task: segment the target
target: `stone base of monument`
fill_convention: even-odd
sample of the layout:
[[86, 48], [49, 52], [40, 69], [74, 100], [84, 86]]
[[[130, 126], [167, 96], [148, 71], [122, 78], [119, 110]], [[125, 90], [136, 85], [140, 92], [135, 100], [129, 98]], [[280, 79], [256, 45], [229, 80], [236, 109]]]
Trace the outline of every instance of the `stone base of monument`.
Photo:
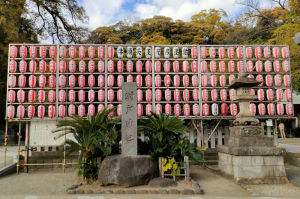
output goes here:
[[219, 164], [219, 169], [224, 173], [233, 176], [236, 182], [244, 184], [280, 184], [288, 182], [285, 171], [283, 154], [286, 153], [284, 149], [274, 147], [272, 138], [266, 137], [263, 134], [263, 128], [259, 126], [235, 126], [230, 128], [230, 135], [228, 139], [225, 139], [225, 146], [218, 146]]
[[98, 179], [101, 185], [105, 186], [110, 185], [116, 185], [124, 187], [129, 187], [148, 184], [150, 180], [158, 176], [158, 166], [157, 162], [153, 162], [149, 155], [144, 155], [128, 156], [122, 155], [112, 155], [114, 156], [109, 156], [105, 158], [102, 162], [98, 175]]

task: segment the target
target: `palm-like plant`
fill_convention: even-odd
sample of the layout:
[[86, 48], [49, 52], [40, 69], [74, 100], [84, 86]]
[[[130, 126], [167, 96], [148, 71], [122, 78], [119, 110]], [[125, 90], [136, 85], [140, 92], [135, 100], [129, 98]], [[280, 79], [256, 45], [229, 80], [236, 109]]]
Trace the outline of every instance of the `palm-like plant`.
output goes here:
[[78, 174], [83, 176], [84, 179], [96, 178], [98, 169], [97, 164], [97, 158], [105, 157], [111, 154], [112, 148], [115, 143], [116, 145], [116, 140], [118, 137], [119, 131], [117, 127], [120, 123], [120, 119], [116, 119], [109, 117], [109, 113], [115, 109], [106, 109], [94, 116], [87, 115], [87, 119], [83, 119], [75, 115], [72, 116], [72, 120], [67, 120], [59, 121], [57, 125], [58, 128], [52, 131], [54, 133], [61, 133], [56, 137], [61, 137], [67, 134], [72, 134], [75, 139], [67, 139], [64, 144], [66, 145], [66, 153], [69, 154], [75, 152], [80, 152], [79, 165], [79, 169]]

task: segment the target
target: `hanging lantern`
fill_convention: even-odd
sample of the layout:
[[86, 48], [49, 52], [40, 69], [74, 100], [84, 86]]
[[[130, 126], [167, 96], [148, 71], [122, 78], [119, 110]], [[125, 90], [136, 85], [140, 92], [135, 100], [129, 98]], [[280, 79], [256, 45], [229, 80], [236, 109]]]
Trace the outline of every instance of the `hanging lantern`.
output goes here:
[[255, 50], [255, 57], [258, 59], [262, 58], [262, 49], [260, 47], [256, 47]]
[[210, 80], [211, 85], [212, 87], [216, 87], [217, 83], [217, 80], [216, 75], [211, 75]]
[[66, 113], [65, 106], [63, 105], [59, 105], [58, 108], [58, 117], [63, 118], [65, 117], [65, 111]]
[[84, 75], [80, 75], [78, 78], [78, 84], [80, 88], [86, 87], [85, 86], [85, 76]]
[[267, 60], [264, 65], [265, 65], [265, 71], [267, 72], [271, 72], [272, 70], [272, 62], [268, 60]]
[[147, 104], [146, 107], [146, 115], [152, 115], [152, 105], [151, 104]]
[[142, 72], [142, 68], [143, 66], [142, 61], [138, 60], [136, 63], [136, 71], [137, 73], [141, 73]]
[[217, 101], [218, 97], [218, 93], [217, 89], [212, 89], [211, 92], [211, 97], [212, 101]]
[[27, 69], [27, 62], [23, 60], [22, 59], [19, 63], [19, 69], [20, 73], [25, 73]]
[[177, 47], [173, 47], [173, 56], [174, 58], [178, 58], [179, 56], [179, 47], [175, 46]]
[[179, 71], [180, 66], [179, 61], [175, 60], [173, 63], [173, 71], [176, 73], [180, 72]]
[[103, 61], [101, 59], [98, 63], [98, 71], [101, 73], [105, 72], [104, 71], [105, 65]]
[[[110, 88], [114, 86], [114, 75], [110, 75], [108, 77], [107, 83]], [[98, 84], [99, 84], [99, 79], [98, 79]], [[100, 78], [98, 77], [98, 78]]]
[[56, 52], [56, 46], [50, 46], [49, 50], [49, 54], [50, 58], [54, 59], [55, 58], [57, 53]]
[[156, 89], [155, 94], [155, 100], [158, 102], [160, 102], [162, 98], [162, 91], [160, 89]]
[[215, 116], [217, 116], [219, 113], [219, 109], [218, 104], [214, 103], [211, 105], [211, 107], [212, 115]]
[[170, 75], [165, 75], [164, 78], [164, 83], [166, 87], [170, 87], [171, 83], [171, 79]]
[[29, 105], [27, 108], [27, 117], [29, 118], [33, 118], [35, 114], [35, 107], [33, 105]]
[[192, 86], [194, 87], [198, 87], [199, 86], [199, 82], [198, 75], [193, 75], [192, 78]]
[[190, 93], [188, 89], [185, 89], [183, 92], [183, 98], [185, 102], [188, 102], [190, 98]]
[[155, 107], [155, 113], [158, 114], [162, 113], [162, 105], [160, 104], [156, 104]]
[[252, 87], [250, 90], [250, 95], [253, 96], [255, 95], [255, 91]]
[[252, 47], [246, 47], [246, 57], [247, 59], [251, 59], [252, 57]]
[[107, 97], [109, 102], [113, 102], [114, 100], [114, 91], [111, 89], [109, 89], [108, 92], [108, 97]]
[[168, 89], [166, 89], [165, 92], [165, 100], [167, 101], [171, 101], [171, 91]]
[[256, 105], [254, 103], [250, 103], [249, 108], [249, 110], [253, 116], [254, 115], [256, 114]]
[[287, 103], [286, 106], [286, 113], [290, 116], [294, 114], [293, 111], [294, 113], [293, 108], [293, 107], [292, 103]]
[[167, 103], [165, 106], [165, 113], [166, 115], [170, 115], [171, 113], [171, 105]]
[[67, 50], [65, 46], [60, 46], [59, 49], [59, 57], [61, 58], [65, 58], [66, 56]]
[[73, 60], [72, 59], [69, 63], [69, 72], [72, 73], [76, 72], [76, 62]]
[[237, 95], [237, 93], [235, 89], [231, 88], [229, 91], [229, 96], [231, 101], [235, 100], [234, 99]]
[[283, 78], [284, 86], [289, 87], [290, 87], [291, 83], [291, 80], [289, 75], [287, 74], [283, 76]]
[[95, 76], [93, 75], [89, 75], [88, 78], [88, 84], [90, 88], [93, 88], [95, 85]]
[[79, 63], [79, 68], [78, 68], [80, 73], [84, 73], [85, 71], [85, 69], [86, 65], [84, 60], [81, 60]]
[[209, 114], [209, 105], [206, 103], [204, 103], [202, 108], [203, 114], [204, 116], [208, 116]]
[[284, 105], [281, 103], [277, 103], [277, 113], [280, 117], [281, 116], [284, 114]]
[[95, 106], [92, 104], [91, 103], [88, 107], [88, 113], [90, 116], [94, 116], [95, 114]]
[[179, 90], [177, 89], [175, 89], [174, 92], [174, 99], [176, 102], [180, 101], [180, 95], [181, 95]]
[[98, 56], [101, 60], [102, 59], [105, 57], [105, 50], [104, 46], [99, 46], [98, 49]]
[[[62, 59], [59, 63], [59, 72], [61, 73], [65, 73], [66, 71], [66, 62], [63, 60]], [[41, 72], [41, 67], [40, 70]]]
[[66, 94], [65, 90], [60, 90], [59, 93], [59, 97], [58, 95], [59, 99], [59, 102], [63, 103], [64, 101], [65, 103], [66, 98]]
[[166, 60], [164, 63], [164, 72], [169, 73], [170, 71], [171, 66], [170, 65], [170, 61]]
[[240, 46], [236, 48], [236, 52], [237, 56], [238, 59], [242, 59], [244, 55], [243, 51], [243, 47]]
[[280, 50], [279, 52], [279, 47], [273, 47], [272, 52], [273, 56], [275, 59], [279, 58]]
[[286, 47], [282, 47], [281, 51], [282, 57], [283, 58], [285, 59], [289, 57], [289, 48], [285, 46]]
[[262, 83], [257, 86], [263, 86], [264, 82], [263, 76], [260, 74], [259, 73], [256, 77], [257, 82], [261, 82]]
[[227, 93], [226, 89], [221, 89], [220, 92], [220, 97], [222, 101], [227, 101]]
[[68, 107], [68, 116], [71, 117], [76, 114], [76, 108], [74, 104], [70, 104]]
[[216, 57], [216, 51], [215, 47], [210, 47], [209, 50], [209, 54], [211, 59], [217, 58]]
[[105, 93], [103, 89], [100, 89], [98, 92], [98, 100], [99, 102], [103, 102], [105, 99]]
[[262, 89], [258, 89], [257, 94], [259, 102], [260, 101], [264, 101], [264, 90]]
[[285, 95], [286, 101], [292, 101], [292, 92], [290, 88], [287, 88], [285, 91]]
[[150, 75], [146, 75], [145, 79], [145, 83], [147, 87], [151, 87], [152, 85], [152, 76]]
[[46, 58], [47, 54], [47, 47], [43, 46], [40, 46], [39, 53], [39, 54], [42, 59]]
[[188, 75], [184, 75], [183, 78], [183, 83], [184, 87], [188, 87], [189, 85], [189, 76]]
[[139, 87], [139, 89], [142, 85], [142, 76], [141, 75], [137, 75], [136, 78], [137, 87]]
[[32, 59], [35, 59], [37, 55], [37, 50], [36, 46], [30, 46], [29, 49], [29, 54]]
[[146, 91], [146, 100], [147, 102], [151, 102], [152, 100], [152, 90], [148, 89]]
[[219, 47], [218, 52], [220, 60], [221, 58], [222, 60], [225, 56], [225, 48], [223, 47]]
[[92, 60], [91, 59], [88, 63], [88, 70], [91, 74], [92, 73], [95, 71], [95, 62]]
[[32, 60], [29, 62], [29, 70], [31, 73], [35, 73], [36, 71], [36, 61]]
[[263, 71], [263, 65], [261, 61], [259, 61], [261, 60], [257, 61], [255, 65], [256, 69], [257, 72], [260, 73]]
[[28, 93], [28, 101], [29, 103], [33, 103], [35, 100], [36, 94], [34, 90], [29, 90]]
[[230, 112], [232, 116], [236, 116], [237, 114], [237, 105], [235, 103], [231, 103], [230, 106]]
[[145, 50], [145, 57], [148, 59], [150, 59], [152, 54], [151, 50], [152, 52], [151, 47], [146, 47]]
[[124, 69], [124, 65], [122, 60], [119, 60], [117, 63], [117, 71], [120, 73], [122, 73]]
[[173, 79], [173, 83], [174, 87], [179, 87], [180, 85], [180, 76], [178, 75], [174, 75]]
[[234, 47], [228, 47], [227, 51], [228, 55], [228, 58], [233, 59], [234, 57]]
[[268, 75], [265, 76], [265, 81], [267, 86], [272, 86], [273, 84], [273, 76], [268, 74]]
[[188, 104], [184, 104], [183, 108], [184, 112], [184, 116], [188, 116], [186, 117], [190, 116], [190, 105]]
[[147, 73], [151, 73], [152, 69], [152, 64], [150, 60], [147, 60], [145, 64], [145, 69]]
[[198, 73], [198, 62], [194, 60], [193, 62], [192, 60], [191, 69], [193, 73]]
[[117, 50], [117, 54], [118, 58], [123, 58], [124, 52], [124, 48], [122, 46], [118, 46]]
[[253, 73], [254, 69], [253, 63], [250, 59], [250, 61], [247, 61], [247, 72], [251, 73], [252, 71]]
[[76, 47], [74, 46], [70, 46], [69, 49], [69, 56], [72, 60], [73, 59], [76, 57]]
[[[224, 73], [226, 69], [226, 66], [224, 61], [220, 61], [219, 64], [219, 71], [222, 73]], [[229, 68], [230, 66], [230, 65], [234, 65], [234, 62], [232, 61], [229, 62]]]
[[161, 48], [159, 47], [155, 47], [155, 58], [160, 58], [161, 54]]
[[72, 88], [74, 88], [76, 83], [76, 77], [74, 75], [70, 75], [69, 78], [69, 86]]
[[269, 58], [271, 57], [271, 53], [270, 46], [269, 48], [268, 46], [264, 48], [264, 57], [268, 59]]
[[221, 75], [219, 78], [221, 88], [222, 87], [226, 86], [226, 76], [224, 75]]
[[108, 71], [109, 73], [113, 73], [114, 71], [114, 62], [111, 60], [109, 60], [108, 63]]
[[17, 62], [14, 60], [10, 60], [9, 65], [9, 72], [11, 73], [15, 73], [17, 68]]
[[38, 118], [43, 118], [45, 114], [45, 106], [41, 105], [39, 105], [38, 108], [37, 112]]
[[142, 104], [138, 104], [137, 107], [137, 117], [141, 117], [143, 114], [143, 108]]
[[142, 47], [138, 46], [136, 49], [136, 56], [137, 58], [141, 58], [142, 56]]
[[289, 61], [287, 60], [285, 60], [282, 62], [283, 72], [287, 72], [285, 73], [289, 72], [290, 66], [289, 65]]
[[103, 104], [99, 104], [97, 108], [98, 113], [99, 112], [102, 112], [105, 108]]
[[123, 86], [124, 80], [124, 76], [122, 75], [118, 75], [117, 78], [117, 83], [118, 87], [122, 88], [121, 87]]
[[48, 95], [48, 102], [52, 103], [55, 102], [55, 98], [56, 94], [54, 90], [49, 90]]
[[8, 87], [10, 88], [14, 88], [16, 85], [16, 76], [14, 75], [10, 75], [8, 79]]
[[8, 103], [14, 103], [15, 102], [15, 98], [16, 94], [14, 90], [9, 90], [8, 93], [8, 97], [7, 95], [8, 101], [7, 99]]
[[200, 112], [200, 109], [198, 104], [193, 104], [193, 115], [195, 116], [199, 116]]
[[226, 103], [222, 103], [221, 106], [221, 114], [224, 116], [228, 115], [228, 105]]
[[283, 92], [281, 88], [278, 88], [276, 91], [276, 97], [278, 101], [282, 101], [283, 97]]
[[43, 73], [46, 71], [46, 62], [44, 60], [40, 60], [42, 61], [39, 61], [39, 70], [42, 74]]
[[168, 59], [170, 56], [170, 48], [169, 47], [165, 47], [164, 50], [164, 58]]
[[81, 118], [85, 116], [85, 106], [82, 104], [81, 103], [78, 107], [78, 116]]
[[230, 86], [235, 79], [235, 75], [231, 74], [229, 77], [229, 84]]
[[201, 81], [202, 79], [202, 85], [203, 87], [207, 87], [208, 85], [208, 79], [207, 75], [202, 75]]
[[91, 90], [88, 91], [88, 101], [90, 102], [94, 102], [95, 98], [95, 91], [91, 89]]
[[36, 85], [36, 76], [35, 75], [31, 75], [30, 74], [28, 83], [30, 88], [34, 88]]
[[191, 56], [194, 60], [195, 59], [198, 57], [198, 52], [197, 47], [192, 47], [191, 50]]
[[201, 54], [201, 58], [204, 59], [207, 57], [207, 51], [206, 47], [201, 47], [200, 54]]
[[126, 78], [126, 82], [133, 82], [133, 76], [132, 75], [128, 75]]
[[244, 61], [240, 61], [242, 60], [238, 61], [237, 66], [237, 71], [240, 73], [244, 71]]
[[18, 85], [20, 88], [24, 88], [26, 84], [26, 77], [24, 75], [20, 75], [18, 78]]
[[75, 93], [75, 91], [73, 90], [69, 90], [68, 95], [68, 101], [73, 103], [74, 101], [75, 103], [75, 96], [76, 98]]
[[280, 66], [281, 68], [280, 63], [278, 60], [275, 60], [273, 64], [274, 68], [274, 72], [278, 73], [279, 71], [280, 73]]
[[117, 109], [117, 113], [118, 117], [120, 117], [121, 119], [122, 115], [122, 104], [118, 104]]
[[[201, 71], [202, 73], [206, 73], [207, 71], [207, 62], [203, 60], [202, 62], [201, 60]], [[211, 64], [210, 67], [211, 72], [212, 70], [213, 69], [213, 71], [216, 71], [216, 69], [217, 68], [212, 68]], [[188, 67], [188, 63], [186, 60], [187, 64], [187, 68]], [[185, 62], [184, 60], [183, 64]], [[214, 67], [216, 67], [215, 65]], [[184, 66], [183, 67], [184, 69]], [[187, 70], [188, 72], [188, 69]]]
[[189, 70], [189, 65], [188, 60], [187, 62], [186, 60], [182, 62], [182, 69], [184, 73], [187, 73]]
[[141, 89], [137, 89], [137, 102], [141, 102], [143, 99], [143, 91]]
[[275, 105], [273, 103], [269, 103], [267, 106], [269, 116], [270, 115], [271, 116], [275, 115]]
[[274, 99], [274, 93], [273, 89], [269, 88], [269, 90], [268, 88], [266, 92], [267, 98], [268, 101], [273, 101]]
[[208, 101], [209, 95], [208, 90], [207, 89], [203, 89], [202, 92], [202, 99], [204, 102]]
[[[235, 65], [234, 61], [229, 61], [228, 66], [229, 73], [230, 72], [232, 73], [235, 72]], [[225, 72], [225, 68], [223, 71]]]
[[[216, 62], [212, 60], [211, 62], [210, 60], [210, 71], [213, 73], [217, 72], [216, 71], [217, 65], [216, 67]], [[205, 60], [204, 62], [206, 63]], [[219, 62], [219, 64], [220, 64], [220, 63]], [[203, 72], [203, 71], [202, 70], [202, 72]]]
[[[103, 88], [105, 83], [104, 76], [103, 75], [99, 75], [98, 78], [98, 86], [101, 88]], [[114, 80], [112, 80], [110, 79], [112, 78], [108, 79], [108, 83], [110, 83], [109, 87], [112, 87]]]
[[189, 53], [189, 51], [187, 47], [183, 47], [182, 50], [182, 56], [183, 58], [187, 58]]
[[59, 78], [59, 86], [60, 88], [64, 88], [66, 85], [66, 79], [65, 75], [60, 75]]
[[117, 98], [118, 102], [122, 102], [122, 89], [119, 89], [117, 92]]
[[79, 102], [85, 102], [85, 91], [83, 90], [79, 90], [78, 92], [78, 96]]
[[175, 104], [174, 107], [174, 112], [175, 116], [178, 116], [176, 117], [180, 116], [181, 112], [181, 106], [179, 104]]
[[161, 62], [157, 60], [156, 62], [155, 60], [155, 71], [158, 73], [162, 72], [161, 71]]
[[53, 60], [52, 59], [49, 63], [49, 69], [50, 73], [55, 73], [56, 71], [56, 62]]
[[20, 119], [24, 118], [25, 114], [25, 107], [23, 105], [19, 105], [17, 108], [17, 112], [16, 117]]
[[95, 50], [93, 46], [89, 46], [88, 49], [88, 55], [90, 59], [93, 59], [95, 56]]
[[250, 78], [254, 78], [255, 77], [251, 74], [250, 74], [246, 77]]
[[193, 94], [193, 99], [194, 101], [198, 101], [199, 99], [199, 90], [197, 89], [193, 89], [192, 96]]
[[107, 50], [108, 54], [108, 56], [111, 60], [114, 56], [114, 47], [112, 46], [108, 46]]
[[161, 87], [161, 76], [160, 75], [156, 75], [155, 78], [155, 86], [157, 87]]

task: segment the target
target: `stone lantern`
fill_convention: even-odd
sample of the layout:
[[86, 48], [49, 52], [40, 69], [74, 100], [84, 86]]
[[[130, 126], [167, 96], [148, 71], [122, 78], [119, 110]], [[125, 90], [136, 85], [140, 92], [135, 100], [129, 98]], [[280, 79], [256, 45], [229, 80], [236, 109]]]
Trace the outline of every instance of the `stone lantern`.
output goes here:
[[238, 101], [240, 110], [233, 123], [234, 126], [230, 127], [230, 135], [225, 140], [225, 145], [221, 146], [218, 146], [219, 168], [222, 172], [233, 176], [236, 182], [246, 184], [273, 184], [286, 183], [287, 181], [284, 163], [283, 154], [285, 150], [280, 148], [276, 148], [273, 144], [273, 138], [265, 136], [263, 127], [259, 126], [259, 121], [249, 110], [250, 101], [257, 98], [257, 96], [251, 96], [250, 92], [251, 88], [260, 84], [253, 78], [249, 78], [245, 77], [245, 74], [241, 74], [238, 79], [234, 80], [229, 87], [237, 89], [237, 97], [233, 100]]

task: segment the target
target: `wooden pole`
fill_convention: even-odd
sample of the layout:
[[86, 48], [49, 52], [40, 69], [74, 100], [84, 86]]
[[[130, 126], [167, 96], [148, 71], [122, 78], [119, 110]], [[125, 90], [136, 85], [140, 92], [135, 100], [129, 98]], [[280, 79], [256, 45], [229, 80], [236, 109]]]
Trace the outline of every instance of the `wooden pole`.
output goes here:
[[19, 174], [20, 162], [20, 153], [21, 151], [20, 146], [21, 132], [21, 122], [19, 122], [19, 132], [17, 133], [18, 139], [18, 149], [17, 164], [17, 174]]

